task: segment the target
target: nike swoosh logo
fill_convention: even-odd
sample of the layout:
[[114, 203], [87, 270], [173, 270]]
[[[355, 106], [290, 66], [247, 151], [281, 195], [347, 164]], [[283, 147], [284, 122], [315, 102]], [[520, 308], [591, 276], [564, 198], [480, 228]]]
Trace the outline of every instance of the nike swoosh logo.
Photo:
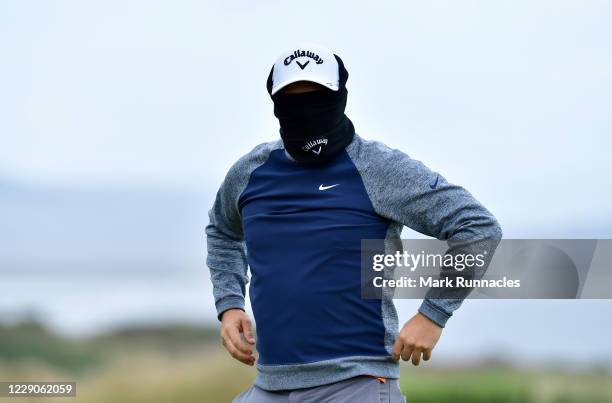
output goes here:
[[319, 190], [322, 191], [327, 190], [333, 188], [337, 186], [339, 186], [339, 184], [330, 185], [328, 186], [324, 186], [322, 183], [319, 187]]
[[439, 177], [439, 175], [436, 175], [435, 181], [432, 183], [430, 183], [430, 187], [431, 189], [435, 189], [438, 183]]
[[301, 69], [304, 70], [305, 67], [307, 66], [310, 61], [310, 60], [307, 61], [303, 64], [302, 64], [298, 61], [296, 59], [296, 62]]

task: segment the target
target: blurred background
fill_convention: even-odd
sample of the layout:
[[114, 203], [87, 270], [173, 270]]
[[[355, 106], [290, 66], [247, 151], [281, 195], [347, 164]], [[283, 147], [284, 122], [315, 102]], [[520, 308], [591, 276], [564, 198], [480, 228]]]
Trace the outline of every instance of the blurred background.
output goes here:
[[[78, 402], [226, 402], [253, 382], [254, 371], [233, 361], [220, 346], [207, 266], [204, 229], [215, 193], [231, 163], [261, 142], [276, 140], [278, 130], [264, 82], [277, 54], [303, 40], [327, 45], [343, 58], [350, 74], [347, 112], [360, 135], [400, 149], [467, 188], [499, 218], [507, 238], [610, 238], [612, 234], [610, 151], [612, 144], [612, 3], [604, 1], [453, 1], [403, 2], [159, 1], [1, 1], [0, 7], [0, 381], [77, 380]], [[410, 402], [612, 402], [611, 301], [510, 301], [470, 300], [451, 318], [431, 361], [418, 368], [403, 366], [402, 387]], [[413, 316], [420, 301], [396, 301], [401, 322]]]

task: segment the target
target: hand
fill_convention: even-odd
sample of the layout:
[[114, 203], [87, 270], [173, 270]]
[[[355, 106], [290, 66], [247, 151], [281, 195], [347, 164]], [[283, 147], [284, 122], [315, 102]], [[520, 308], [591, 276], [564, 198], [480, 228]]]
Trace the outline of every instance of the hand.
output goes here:
[[400, 356], [405, 361], [412, 359], [413, 365], [418, 366], [420, 362], [421, 353], [424, 361], [429, 360], [433, 349], [441, 336], [442, 328], [422, 314], [417, 312], [403, 327], [394, 344], [392, 351], [392, 356], [395, 361], [399, 360]]
[[255, 339], [253, 333], [251, 321], [246, 313], [239, 309], [230, 309], [222, 313], [221, 319], [222, 323], [221, 328], [221, 341], [223, 345], [234, 358], [239, 361], [251, 366], [255, 364], [255, 359], [253, 355], [253, 347], [255, 343]]

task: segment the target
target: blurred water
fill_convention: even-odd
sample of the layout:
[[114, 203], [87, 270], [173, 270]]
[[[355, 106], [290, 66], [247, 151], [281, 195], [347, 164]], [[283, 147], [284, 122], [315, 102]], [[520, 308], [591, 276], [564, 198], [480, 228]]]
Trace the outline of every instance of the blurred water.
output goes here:
[[108, 270], [62, 270], [42, 271], [22, 269], [0, 272], [0, 321], [9, 322], [33, 316], [60, 333], [77, 336], [108, 330], [113, 327], [146, 323], [188, 322], [197, 324], [215, 320], [210, 282], [207, 270], [201, 262], [199, 270], [196, 264], [150, 267], [146, 270], [129, 265], [116, 264]]

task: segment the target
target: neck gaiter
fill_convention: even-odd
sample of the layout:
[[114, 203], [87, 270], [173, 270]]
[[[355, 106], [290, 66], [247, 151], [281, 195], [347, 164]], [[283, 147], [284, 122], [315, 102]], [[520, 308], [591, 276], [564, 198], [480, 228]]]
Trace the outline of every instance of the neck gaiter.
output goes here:
[[355, 131], [352, 123], [344, 113], [347, 100], [347, 90], [345, 85], [348, 75], [341, 61], [337, 56], [340, 68], [340, 87], [337, 92], [323, 87], [319, 90], [309, 92], [288, 94], [281, 91], [272, 96], [274, 104], [274, 113], [280, 124], [280, 132], [285, 148], [292, 158], [301, 163], [314, 164], [326, 163], [341, 152], [352, 141]]

